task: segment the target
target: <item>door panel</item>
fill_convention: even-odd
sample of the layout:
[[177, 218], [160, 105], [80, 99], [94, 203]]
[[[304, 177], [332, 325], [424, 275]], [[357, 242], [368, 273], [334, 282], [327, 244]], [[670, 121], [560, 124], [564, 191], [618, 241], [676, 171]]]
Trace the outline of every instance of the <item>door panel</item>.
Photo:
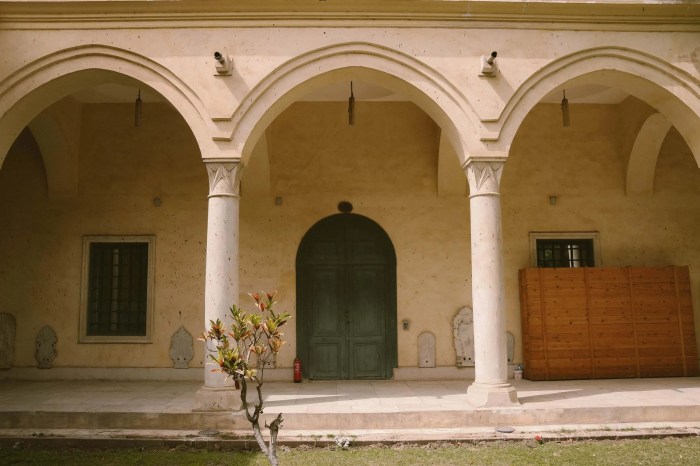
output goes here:
[[333, 379], [342, 379], [346, 378], [345, 374], [343, 361], [344, 357], [343, 345], [339, 343], [314, 343], [311, 347], [309, 363], [311, 367], [309, 377], [316, 380]]
[[381, 355], [384, 353], [383, 342], [363, 342], [361, 343], [355, 342], [350, 344], [351, 364], [350, 363], [351, 378], [356, 379], [368, 378], [373, 379], [384, 378], [384, 359]]
[[349, 308], [350, 326], [348, 338], [351, 361], [350, 368], [350, 378], [382, 378], [386, 376], [384, 369], [384, 360], [386, 352], [386, 304], [385, 295], [386, 281], [383, 266], [371, 265], [347, 265], [348, 277], [347, 287]]
[[311, 289], [309, 316], [310, 332], [308, 343], [310, 352], [309, 357], [309, 377], [313, 379], [333, 379], [346, 378], [347, 366], [344, 360], [346, 351], [346, 337], [345, 312], [343, 304], [344, 272], [342, 265], [321, 266], [315, 265], [309, 267], [309, 274]]
[[378, 225], [367, 218], [351, 214], [339, 214], [322, 220], [309, 230], [303, 239], [297, 257], [297, 303], [298, 307], [297, 344], [304, 374], [311, 379], [379, 379], [391, 377], [396, 358], [396, 333], [395, 256], [390, 240]]
[[344, 338], [345, 334], [343, 296], [344, 275], [342, 266], [312, 266], [310, 276], [312, 288], [310, 315], [311, 333], [311, 338]]
[[383, 337], [385, 333], [385, 307], [384, 290], [385, 286], [384, 267], [380, 266], [355, 266], [348, 266], [348, 297], [351, 325], [351, 333], [350, 338], [375, 337]]

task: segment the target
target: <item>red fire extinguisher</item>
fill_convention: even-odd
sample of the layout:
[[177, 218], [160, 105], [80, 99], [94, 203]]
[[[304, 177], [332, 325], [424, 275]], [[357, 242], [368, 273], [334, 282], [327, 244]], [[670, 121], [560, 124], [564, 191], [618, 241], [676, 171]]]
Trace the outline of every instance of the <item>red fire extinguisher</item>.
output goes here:
[[294, 383], [301, 383], [302, 381], [301, 362], [300, 360], [297, 356], [294, 360], [293, 364], [294, 376]]

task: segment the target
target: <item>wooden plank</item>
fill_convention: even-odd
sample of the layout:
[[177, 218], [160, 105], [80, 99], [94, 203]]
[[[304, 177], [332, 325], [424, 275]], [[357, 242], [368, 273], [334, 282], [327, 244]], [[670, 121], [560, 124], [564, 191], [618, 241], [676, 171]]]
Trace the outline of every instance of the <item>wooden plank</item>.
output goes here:
[[627, 373], [630, 371], [635, 374], [636, 370], [636, 361], [634, 357], [606, 357], [602, 358], [594, 358], [594, 366], [603, 369], [607, 369], [610, 374], [612, 369], [616, 368], [620, 369], [622, 373]]
[[633, 346], [629, 346], [624, 348], [617, 347], [607, 348], [593, 348], [593, 356], [595, 359], [606, 358], [629, 358], [632, 362], [633, 360], [636, 367], [636, 361], [637, 355], [636, 350]]
[[[600, 315], [591, 315], [590, 320], [591, 325], [613, 325], [624, 324], [629, 325], [631, 318], [631, 314], [625, 315], [607, 315], [604, 314]], [[633, 333], [633, 329], [629, 330]]]
[[543, 319], [542, 320], [542, 326], [541, 326], [544, 344], [545, 357], [544, 362], [544, 366], [545, 380], [550, 380], [549, 375], [549, 366], [547, 356], [547, 352], [549, 349], [548, 340], [546, 330], [546, 316], [547, 306], [545, 298], [544, 290], [543, 269], [539, 267], [538, 272], [538, 278], [540, 285], [540, 299], [542, 303], [541, 310]]
[[590, 350], [586, 348], [580, 348], [578, 349], [554, 350], [550, 350], [548, 353], [549, 358], [558, 360], [571, 359], [589, 359], [593, 356]]
[[550, 357], [548, 360], [548, 364], [551, 370], [556, 371], [583, 370], [590, 371], [592, 365], [592, 361], [590, 357], [576, 359], [572, 358], [555, 359]]
[[[682, 355], [683, 373], [684, 376], [688, 376], [688, 370], [686, 356], [685, 345], [685, 341], [683, 337], [683, 319], [681, 313], [681, 308], [679, 302], [677, 305], [677, 310], [678, 328], [681, 351]], [[674, 267], [674, 280], [676, 295], [677, 301], [679, 297], [678, 278], [678, 267]]]
[[635, 312], [634, 311], [636, 305], [634, 293], [632, 283], [632, 271], [630, 267], [627, 267], [626, 270], [627, 274], [629, 294], [630, 308], [632, 311], [630, 315], [634, 337], [635, 358], [636, 364], [636, 376], [639, 377], [641, 376], [641, 369], [639, 359], [639, 355], [638, 351], [639, 345], [638, 335]]
[[572, 338], [575, 338], [575, 335], [587, 335], [589, 326], [584, 324], [575, 325], [571, 324], [557, 325], [549, 325], [549, 322], [545, 327], [548, 336], [552, 336], [556, 334], [561, 337], [564, 335], [573, 335]]
[[[592, 331], [589, 318], [590, 316], [590, 285], [589, 280], [590, 270], [587, 266], [584, 270], [584, 281], [586, 289], [586, 323], [588, 330], [588, 338], [589, 348], [592, 352], [593, 342]], [[591, 364], [592, 371], [591, 378], [597, 378], [596, 371], [596, 364]], [[593, 356], [589, 353], [589, 357]]]
[[561, 316], [553, 315], [552, 317], [548, 316], [546, 320], [550, 327], [556, 327], [578, 325], [588, 325], [588, 321], [585, 315], [583, 316]]
[[557, 341], [556, 340], [548, 342], [547, 351], [548, 352], [563, 350], [580, 350], [584, 349], [586, 350], [590, 350], [588, 341], [581, 341], [577, 342], [567, 341]]
[[637, 378], [636, 369], [634, 365], [628, 369], [614, 368], [597, 368], [596, 371], [599, 379], [609, 379], [616, 378], [614, 379], [629, 378]]
[[642, 367], [663, 366], [675, 366], [682, 367], [682, 362], [680, 357], [669, 356], [665, 355], [660, 355], [658, 354], [651, 356], [640, 356], [639, 360]]
[[622, 284], [626, 290], [628, 279], [625, 268], [599, 268], [595, 267], [590, 269], [589, 276], [589, 282], [592, 284], [600, 283], [613, 284]]
[[683, 376], [683, 369], [681, 363], [676, 365], [643, 366], [642, 368], [641, 377], [678, 377]]
[[589, 327], [591, 327], [591, 331], [594, 337], [594, 341], [600, 340], [617, 339], [634, 338], [634, 329], [626, 324], [610, 324], [604, 325], [594, 324]]

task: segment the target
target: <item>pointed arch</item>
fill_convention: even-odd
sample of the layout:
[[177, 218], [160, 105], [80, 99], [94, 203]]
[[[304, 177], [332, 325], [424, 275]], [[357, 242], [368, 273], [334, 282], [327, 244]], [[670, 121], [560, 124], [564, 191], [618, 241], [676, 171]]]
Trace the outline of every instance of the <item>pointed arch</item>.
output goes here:
[[509, 147], [518, 129], [529, 112], [549, 92], [566, 83], [573, 85], [596, 83], [622, 89], [649, 104], [666, 117], [681, 134], [692, 151], [700, 167], [700, 118], [700, 82], [689, 73], [652, 55], [623, 47], [601, 47], [580, 51], [555, 60], [532, 75], [518, 88], [504, 108], [497, 121], [486, 123], [487, 128], [498, 136], [493, 139], [498, 141], [498, 146]]
[[0, 167], [15, 137], [43, 110], [64, 97], [80, 89], [104, 83], [136, 80], [150, 87], [160, 94], [181, 114], [193, 133], [203, 155], [216, 151], [211, 135], [213, 126], [202, 103], [194, 91], [168, 69], [147, 57], [119, 48], [96, 44], [90, 44], [67, 49], [36, 59], [11, 74], [0, 83]]
[[433, 118], [447, 136], [463, 163], [467, 154], [483, 150], [479, 137], [482, 132], [482, 126], [475, 112], [462, 92], [436, 70], [413, 57], [392, 49], [364, 42], [353, 42], [334, 45], [314, 50], [291, 59], [276, 69], [255, 86], [231, 117], [230, 130], [218, 135], [217, 139], [230, 141], [232, 150], [240, 155], [244, 163], [248, 160], [258, 139], [273, 120], [287, 107], [301, 96], [331, 82], [342, 80], [360, 79], [375, 83], [405, 95]]
[[626, 195], [649, 195], [653, 194], [654, 175], [661, 146], [671, 127], [671, 123], [660, 113], [654, 113], [647, 118], [638, 133], [629, 158], [626, 177]]

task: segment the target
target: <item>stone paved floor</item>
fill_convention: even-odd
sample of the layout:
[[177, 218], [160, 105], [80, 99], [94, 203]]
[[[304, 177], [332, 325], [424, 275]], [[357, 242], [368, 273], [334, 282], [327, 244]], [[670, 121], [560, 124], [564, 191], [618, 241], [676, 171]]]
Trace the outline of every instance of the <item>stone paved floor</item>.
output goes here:
[[[546, 382], [514, 381], [522, 408], [480, 410], [469, 407], [465, 391], [471, 381], [385, 381], [305, 382], [301, 384], [271, 382], [265, 384], [266, 410], [264, 416], [268, 422], [278, 413], [284, 413], [284, 427], [280, 434], [280, 440], [290, 445], [331, 440], [337, 435], [349, 435], [357, 442], [411, 442], [451, 440], [531, 439], [533, 435], [546, 434], [552, 439], [583, 438], [614, 438], [622, 436], [700, 435], [700, 378], [669, 378], [663, 379], [592, 380]], [[93, 446], [123, 445], [130, 441], [135, 446], [146, 447], [156, 442], [176, 442], [168, 445], [192, 442], [197, 445], [212, 441], [238, 442], [246, 448], [250, 427], [242, 413], [192, 413], [199, 382], [125, 381], [73, 381], [3, 382], [0, 386], [0, 444], [18, 441], [33, 445], [66, 446], [89, 442]], [[513, 426], [514, 433], [501, 433], [498, 426]], [[204, 432], [226, 432], [211, 438]]]
[[[306, 381], [300, 384], [272, 382], [264, 384], [267, 409], [283, 413], [396, 413], [408, 411], [462, 411], [471, 409], [466, 399], [466, 389], [471, 381], [350, 381], [334, 382]], [[164, 381], [69, 381], [37, 382], [19, 381], [15, 382], [0, 382], [0, 411], [116, 412], [167, 413], [191, 413], [199, 382], [185, 381], [168, 382]], [[524, 409], [538, 409], [627, 407], [700, 406], [700, 378], [662, 378], [660, 379], [588, 380], [547, 382], [513, 381]]]

